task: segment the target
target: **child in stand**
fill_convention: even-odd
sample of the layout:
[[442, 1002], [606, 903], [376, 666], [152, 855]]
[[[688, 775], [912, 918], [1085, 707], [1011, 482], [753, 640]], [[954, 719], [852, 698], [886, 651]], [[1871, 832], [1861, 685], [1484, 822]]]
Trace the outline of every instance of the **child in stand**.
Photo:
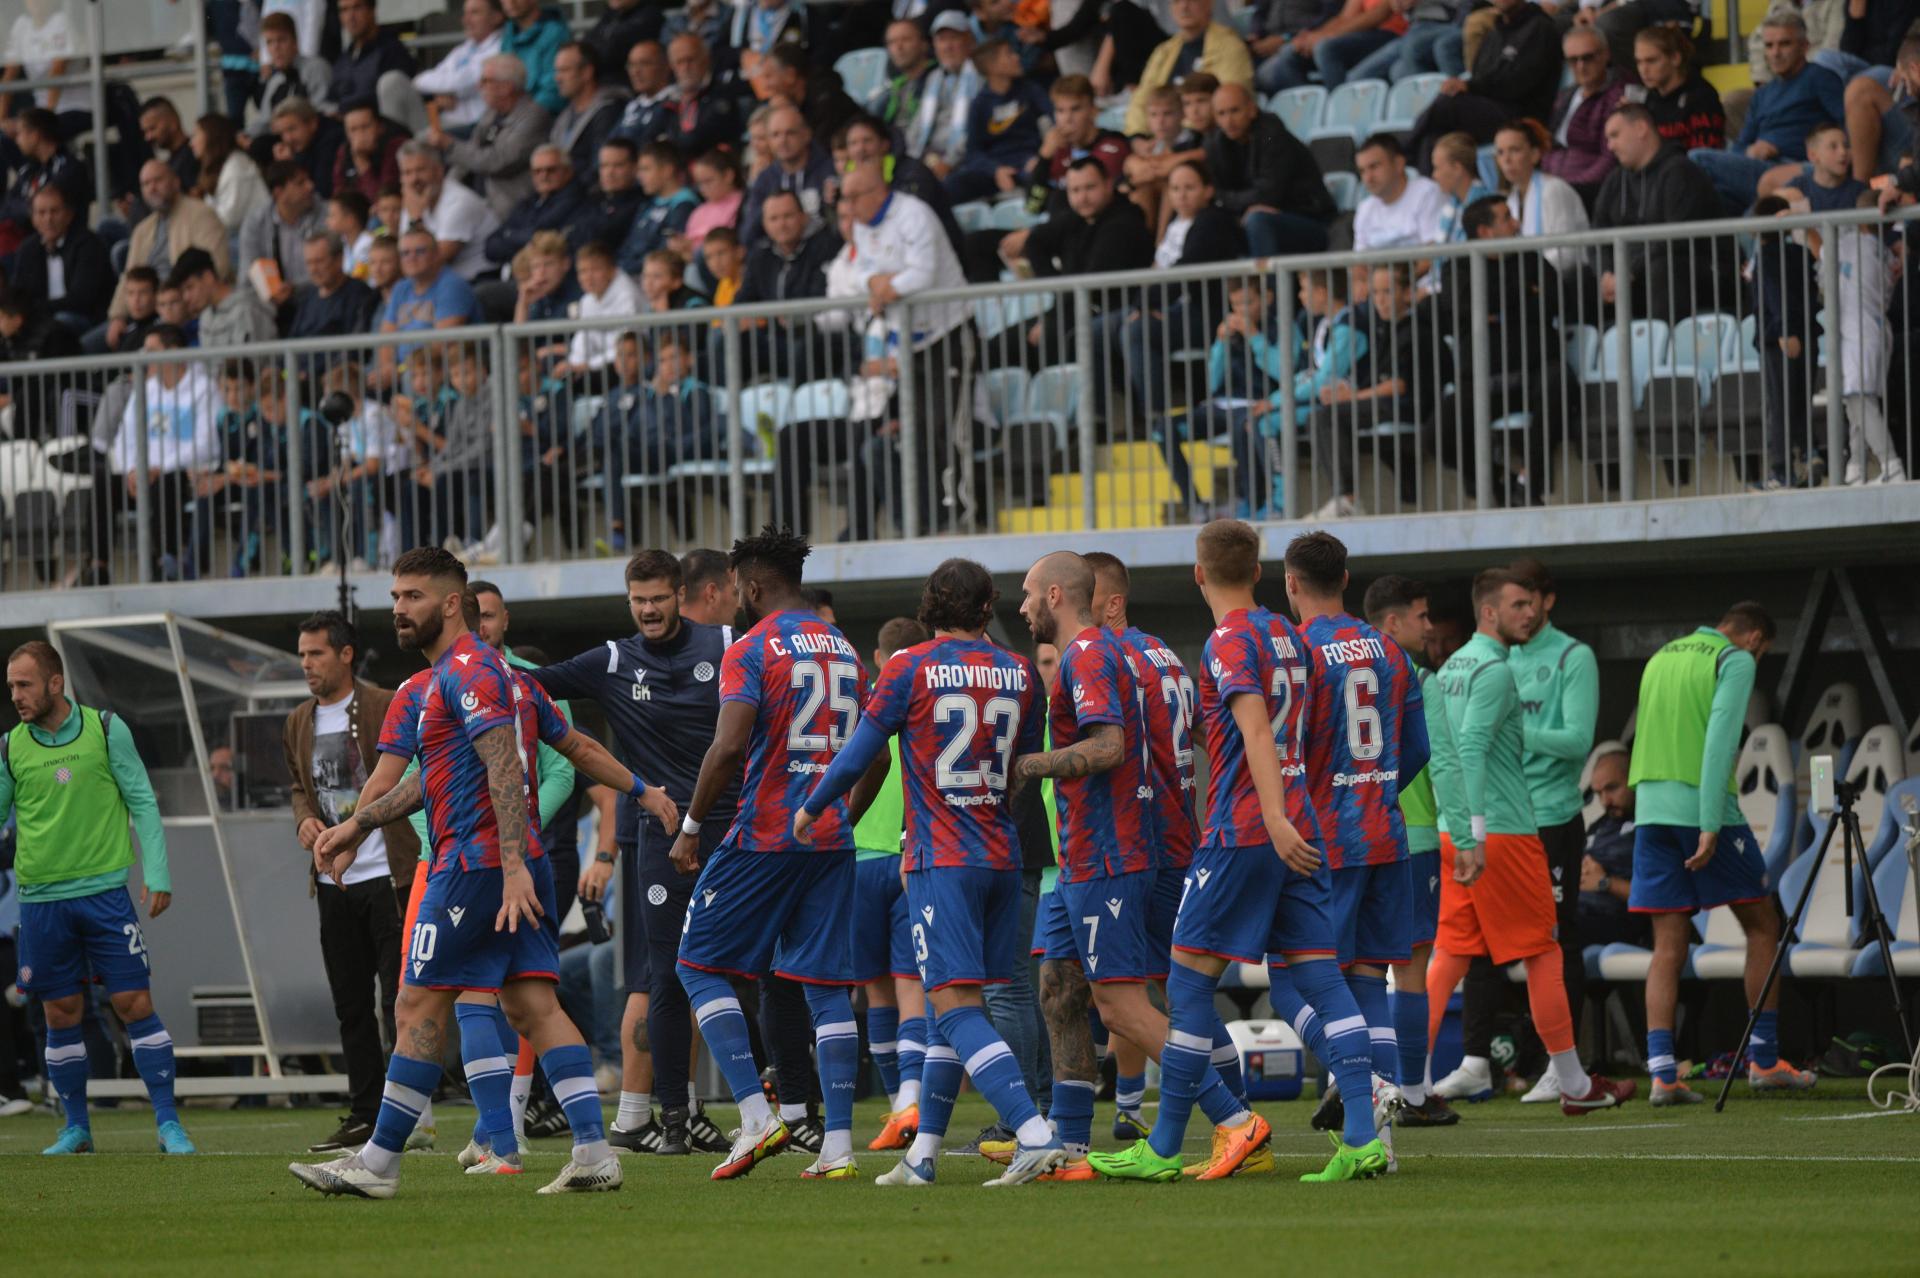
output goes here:
[[344, 269], [350, 277], [364, 281], [368, 274], [368, 259], [374, 237], [369, 225], [371, 206], [363, 193], [357, 190], [347, 190], [339, 193], [329, 200], [325, 217], [326, 230], [339, 237], [344, 248]]
[[[1878, 224], [1836, 225], [1828, 237], [1811, 228], [1805, 234], [1816, 262], [1825, 251], [1837, 254], [1838, 296], [1825, 297], [1827, 310], [1837, 317], [1841, 389], [1849, 428], [1843, 482], [1849, 486], [1866, 483], [1868, 452], [1879, 462], [1879, 482], [1904, 482], [1908, 476], [1889, 432], [1884, 405], [1890, 342], [1887, 308], [1894, 264]], [[1877, 208], [1878, 194], [1868, 190], [1858, 197], [1860, 208]]]
[[403, 206], [402, 192], [397, 184], [388, 184], [381, 187], [372, 207], [373, 217], [373, 228], [397, 240], [402, 228]]
[[[228, 575], [238, 579], [260, 570], [267, 520], [271, 519], [285, 542], [285, 503], [280, 498], [280, 423], [284, 418], [279, 369], [269, 366], [256, 394], [254, 370], [245, 360], [228, 360], [222, 368], [221, 390], [224, 406], [217, 423], [222, 445], [222, 469], [199, 477], [200, 497], [210, 502], [215, 523], [226, 530], [235, 546]], [[271, 420], [266, 414], [269, 396], [275, 401]]]
[[[1134, 202], [1140, 206], [1150, 227], [1163, 231], [1161, 215], [1166, 180], [1174, 166], [1186, 159], [1202, 159], [1205, 129], [1211, 126], [1211, 93], [1219, 86], [1216, 78], [1204, 72], [1188, 76], [1178, 87], [1163, 84], [1149, 93], [1146, 107], [1149, 136], [1132, 139], [1132, 153], [1126, 161], [1124, 170]], [[1205, 117], [1205, 123], [1197, 131], [1188, 123], [1189, 117]]]
[[411, 471], [409, 501], [403, 503], [403, 517], [419, 510], [425, 515], [407, 521], [415, 526], [404, 538], [411, 544], [442, 545], [461, 554], [479, 542], [486, 526], [485, 496], [491, 465], [493, 438], [484, 362], [477, 349], [462, 344], [445, 347], [421, 346], [411, 355], [409, 373], [410, 396], [396, 396], [392, 408], [398, 426], [413, 437], [416, 452], [425, 459]]

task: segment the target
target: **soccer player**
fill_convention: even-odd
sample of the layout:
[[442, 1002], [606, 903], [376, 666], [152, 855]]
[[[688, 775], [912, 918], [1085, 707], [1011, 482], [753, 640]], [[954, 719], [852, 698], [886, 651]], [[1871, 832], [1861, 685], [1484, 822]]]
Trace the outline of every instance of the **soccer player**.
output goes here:
[[[1520, 698], [1523, 724], [1523, 764], [1553, 887], [1558, 942], [1570, 1016], [1577, 1034], [1583, 1013], [1586, 968], [1578, 905], [1581, 865], [1587, 847], [1580, 774], [1593, 747], [1599, 700], [1599, 673], [1593, 649], [1551, 624], [1558, 591], [1546, 567], [1536, 559], [1520, 559], [1509, 569], [1528, 583], [1534, 602], [1533, 624], [1527, 640], [1511, 649], [1509, 661]], [[1547, 1070], [1522, 1100], [1535, 1103], [1558, 1100], [1555, 1072]], [[1465, 986], [1469, 1003], [1475, 998], [1475, 983], [1470, 977]]]
[[[433, 665], [416, 728], [421, 770], [381, 800], [357, 806], [352, 821], [323, 833], [315, 848], [335, 864], [350, 856], [353, 837], [426, 804], [437, 858], [412, 936], [396, 1017], [398, 1038], [373, 1139], [359, 1151], [326, 1164], [289, 1166], [296, 1179], [325, 1194], [390, 1199], [397, 1189], [399, 1157], [425, 1098], [438, 1082], [447, 1023], [459, 990], [496, 990], [515, 1030], [532, 1041], [575, 1136], [571, 1159], [542, 1194], [612, 1190], [621, 1184], [620, 1164], [605, 1141], [589, 1051], [554, 996], [558, 959], [552, 878], [529, 812], [529, 793], [539, 782], [530, 738], [534, 731], [551, 744], [574, 737], [542, 692], [513, 678], [501, 657], [468, 632], [464, 618], [465, 568], [445, 550], [422, 548], [405, 552], [394, 566], [395, 633], [403, 647], [421, 650]], [[499, 1119], [505, 1096], [498, 1093], [479, 1102], [492, 1112], [496, 1156], [512, 1125]], [[625, 770], [589, 771], [604, 783]]]
[[[1767, 883], [1759, 844], [1739, 812], [1732, 775], [1757, 664], [1775, 639], [1775, 622], [1760, 604], [1742, 601], [1729, 608], [1715, 627], [1702, 627], [1663, 646], [1648, 662], [1641, 679], [1629, 779], [1635, 795], [1635, 833], [1629, 911], [1651, 915], [1654, 951], [1646, 982], [1647, 1062], [1653, 1078], [1652, 1105], [1692, 1104], [1704, 1099], [1676, 1079], [1673, 1040], [1678, 985], [1690, 941], [1690, 918], [1697, 910], [1727, 905], [1746, 933], [1745, 987], [1749, 1001], [1758, 996], [1779, 939], [1781, 922]], [[1817, 1078], [1778, 1058], [1776, 982], [1748, 1041], [1750, 1087], [1757, 1091], [1811, 1089]]]
[[[1260, 576], [1258, 532], [1240, 520], [1215, 520], [1198, 533], [1195, 578], [1216, 622], [1206, 644], [1199, 684], [1200, 717], [1210, 758], [1206, 830], [1183, 885], [1167, 988], [1169, 1028], [1162, 1065], [1160, 1106], [1151, 1135], [1121, 1153], [1090, 1155], [1095, 1170], [1113, 1177], [1166, 1181], [1181, 1175], [1179, 1153], [1195, 1098], [1211, 1087], [1226, 1090], [1210, 1064], [1215, 987], [1228, 961], [1263, 963], [1270, 950], [1283, 955], [1291, 981], [1326, 1026], [1327, 1060], [1345, 1092], [1356, 1096], [1370, 1091], [1370, 1052], [1365, 1024], [1339, 972], [1330, 909], [1330, 874], [1314, 843], [1319, 831], [1305, 793], [1301, 746], [1309, 656], [1291, 624], [1255, 603], [1253, 589]], [[1377, 1175], [1387, 1168], [1388, 1154], [1373, 1130], [1370, 1106], [1350, 1106], [1330, 1163], [1308, 1181], [1338, 1181]]]
[[[720, 717], [671, 856], [682, 872], [700, 868], [681, 941], [677, 968], [697, 1022], [739, 1106], [741, 1125], [726, 1158], [712, 1173], [714, 1180], [741, 1177], [791, 1142], [788, 1124], [771, 1110], [763, 1093], [745, 1021], [728, 977], [751, 978], [768, 970], [802, 983], [813, 1023], [824, 1099], [825, 1125], [820, 1155], [801, 1175], [812, 1180], [857, 1177], [851, 1149], [852, 1098], [858, 1043], [847, 987], [852, 983], [851, 939], [847, 925], [854, 894], [853, 824], [846, 802], [832, 804], [814, 828], [813, 847], [798, 846], [791, 830], [794, 812], [856, 728], [866, 677], [857, 652], [839, 631], [808, 610], [800, 588], [809, 545], [791, 532], [769, 528], [736, 544], [729, 559], [751, 629], [727, 651], [720, 670]], [[738, 773], [741, 809], [717, 849], [702, 863], [699, 837], [713, 806]], [[863, 813], [882, 777], [875, 768], [854, 796], [853, 813]]]
[[[1049, 704], [1050, 750], [1018, 759], [1014, 772], [1023, 780], [1054, 777], [1062, 859], [1053, 908], [1063, 914], [1102, 1020], [1113, 1033], [1127, 1037], [1163, 1063], [1193, 1055], [1193, 1036], [1170, 1037], [1167, 1018], [1149, 1002], [1146, 982], [1167, 978], [1172, 937], [1154, 930], [1167, 916], [1157, 850], [1162, 837], [1156, 804], [1146, 714], [1147, 691], [1136, 659], [1112, 632], [1096, 624], [1092, 612], [1095, 573], [1082, 556], [1058, 551], [1037, 561], [1023, 581], [1022, 612], [1038, 642], [1058, 645], [1061, 661]], [[1189, 1110], [1196, 1098], [1216, 1127], [1213, 1158], [1202, 1176], [1213, 1179], [1262, 1168], [1271, 1128], [1249, 1110], [1212, 1068], [1209, 1058], [1227, 1039], [1209, 1003], [1198, 1050], [1205, 1077], [1187, 1099]], [[1059, 1112], [1065, 1098], [1056, 1089], [1055, 1116], [1067, 1140], [1067, 1121]], [[1091, 1127], [1090, 1093], [1084, 1121]], [[1179, 1175], [1177, 1157], [1168, 1166]]]
[[[1399, 1074], [1396, 1026], [1389, 1009], [1385, 968], [1406, 966], [1412, 954], [1413, 903], [1408, 849], [1399, 800], [1400, 777], [1416, 775], [1425, 767], [1428, 745], [1421, 691], [1411, 663], [1398, 645], [1388, 643], [1375, 628], [1345, 613], [1343, 598], [1349, 579], [1346, 546], [1329, 532], [1317, 531], [1295, 536], [1284, 555], [1284, 586], [1311, 661], [1305, 697], [1304, 777], [1331, 874], [1331, 912], [1338, 954], [1350, 993], [1366, 1022], [1372, 1051], [1374, 1123], [1393, 1167], [1390, 1125], [1403, 1103], [1395, 1081]], [[1290, 1020], [1299, 1015], [1299, 993], [1290, 980], [1274, 990], [1275, 1013]], [[1344, 1112], [1334, 1121], [1330, 1104], [1324, 1126], [1344, 1125]]]
[[[626, 759], [685, 809], [688, 805], [719, 714], [719, 673], [725, 651], [735, 637], [725, 599], [717, 607], [726, 619], [717, 625], [691, 619], [681, 608], [690, 599], [682, 562], [662, 549], [635, 553], [624, 571], [627, 605], [636, 632], [533, 673], [551, 696], [594, 700]], [[633, 803], [622, 801], [618, 811], [620, 979], [627, 996], [622, 1023], [622, 1081], [620, 1107], [609, 1139], [616, 1149], [672, 1155], [724, 1152], [729, 1143], [710, 1118], [697, 1110], [689, 1087], [694, 1037], [691, 1013], [675, 965], [695, 876], [677, 870], [668, 857], [679, 827], [644, 820]], [[739, 790], [730, 786], [714, 799], [705, 824], [701, 856], [711, 857], [733, 816]], [[653, 1098], [660, 1099], [661, 1121], [652, 1121]]]
[[794, 836], [800, 838], [881, 759], [890, 738], [905, 735], [900, 753], [907, 822], [903, 876], [916, 959], [935, 1018], [924, 1066], [920, 1127], [907, 1154], [878, 1184], [930, 1186], [963, 1068], [1019, 1142], [1005, 1172], [987, 1185], [1013, 1185], [1048, 1176], [1067, 1161], [1066, 1151], [1025, 1088], [1018, 1063], [987, 1017], [980, 988], [1009, 980], [1018, 950], [1021, 851], [1008, 788], [1017, 760], [1040, 750], [1040, 680], [1030, 662], [984, 638], [997, 593], [987, 570], [970, 560], [948, 559], [929, 574], [919, 616], [934, 638], [896, 653], [883, 669], [853, 738], [795, 815]]
[[[1404, 1104], [1395, 1121], [1401, 1127], [1447, 1126], [1459, 1122], [1459, 1115], [1426, 1082], [1428, 1002], [1426, 979], [1437, 922], [1440, 888], [1438, 815], [1430, 765], [1399, 789], [1399, 804], [1406, 834], [1412, 896], [1412, 926], [1410, 960], [1395, 973], [1393, 1015], [1399, 1060], [1399, 1086]], [[1430, 637], [1427, 588], [1403, 576], [1391, 575], [1377, 579], [1367, 590], [1362, 606], [1370, 624], [1400, 647], [1410, 660], [1425, 654]], [[1432, 670], [1416, 664], [1430, 748], [1447, 733], [1444, 712], [1431, 688]]]
[[1584, 1071], [1577, 1053], [1554, 934], [1555, 915], [1545, 853], [1538, 836], [1522, 758], [1522, 717], [1507, 648], [1525, 640], [1532, 630], [1533, 596], [1530, 585], [1506, 569], [1486, 569], [1475, 578], [1472, 591], [1477, 631], [1442, 667], [1436, 681], [1451, 734], [1439, 744], [1436, 792], [1443, 810], [1441, 908], [1429, 983], [1429, 1044], [1435, 1035], [1446, 1002], [1474, 955], [1487, 955], [1496, 965], [1524, 960], [1531, 1013], [1559, 1084], [1562, 1112], [1574, 1116], [1624, 1103], [1638, 1090], [1632, 1080], [1617, 1082]]
[[171, 1038], [152, 1007], [148, 954], [127, 880], [134, 856], [130, 825], [138, 834], [144, 871], [139, 903], [156, 919], [172, 902], [164, 831], [150, 781], [125, 723], [111, 712], [81, 705], [66, 691], [62, 658], [50, 644], [34, 639], [14, 649], [5, 668], [10, 698], [20, 722], [0, 741], [0, 823], [17, 816], [15, 873], [20, 886], [19, 987], [42, 1002], [47, 1024], [45, 1063], [48, 1090], [60, 1097], [66, 1122], [44, 1155], [85, 1154], [93, 1150], [87, 1099], [88, 1061], [82, 1030], [88, 980], [99, 980], [126, 1031], [135, 1063], [154, 1110], [159, 1150], [167, 1154], [193, 1154], [196, 1148], [179, 1121], [174, 1097], [175, 1057]]
[[[855, 828], [856, 868], [855, 905], [851, 920], [854, 972], [867, 994], [869, 1046], [889, 1100], [889, 1119], [867, 1148], [878, 1151], [908, 1148], [918, 1128], [918, 1106], [927, 1032], [924, 993], [915, 956], [902, 873], [904, 806], [898, 736], [885, 739], [891, 762], [885, 782]], [[883, 670], [896, 652], [925, 642], [932, 636], [917, 618], [895, 617], [880, 627], [873, 668]]]

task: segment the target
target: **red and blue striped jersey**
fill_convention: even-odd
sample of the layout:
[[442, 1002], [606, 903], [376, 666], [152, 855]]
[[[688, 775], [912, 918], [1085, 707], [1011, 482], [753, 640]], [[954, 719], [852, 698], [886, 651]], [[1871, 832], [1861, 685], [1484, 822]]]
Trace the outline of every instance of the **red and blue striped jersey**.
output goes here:
[[862, 714], [902, 742], [899, 756], [906, 810], [906, 869], [968, 867], [1002, 870], [1021, 868], [1023, 853], [1007, 794], [1011, 759], [1042, 750], [1041, 683], [1028, 659], [986, 640], [941, 637], [895, 652], [878, 678]]
[[376, 751], [410, 760], [418, 753], [418, 737], [424, 694], [433, 677], [432, 669], [423, 669], [409, 676], [397, 689], [383, 721]]
[[1306, 742], [1307, 786], [1325, 842], [1323, 849], [1331, 868], [1394, 863], [1408, 856], [1404, 823], [1398, 804], [1401, 727], [1406, 712], [1421, 713], [1419, 683], [1405, 652], [1366, 623], [1344, 614], [1315, 617], [1300, 630], [1312, 659], [1308, 716], [1312, 728]]
[[[1308, 843], [1319, 844], [1318, 827], [1306, 792], [1305, 769], [1298, 745], [1307, 729], [1309, 658], [1303, 641], [1287, 619], [1263, 607], [1232, 611], [1211, 633], [1205, 645], [1200, 681], [1200, 712], [1209, 753], [1208, 808], [1204, 840], [1205, 847], [1251, 847], [1271, 844], [1247, 759], [1248, 748], [1276, 748], [1282, 765], [1287, 819]], [[1232, 698], [1245, 692], [1262, 696], [1272, 729], [1272, 741], [1244, 742], [1230, 707]]]
[[1099, 876], [1116, 876], [1154, 867], [1161, 837], [1152, 778], [1145, 701], [1138, 661], [1110, 630], [1091, 626], [1061, 648], [1060, 666], [1050, 701], [1051, 750], [1068, 749], [1088, 735], [1088, 728], [1106, 723], [1121, 727], [1123, 738], [1122, 760], [1114, 769], [1084, 777], [1055, 779], [1062, 880], [1076, 882]]
[[[837, 629], [810, 611], [788, 610], [766, 616], [727, 650], [721, 664], [720, 701], [752, 704], [757, 710], [743, 770], [738, 813], [720, 847], [753, 851], [804, 851], [791, 834], [794, 817], [813, 787], [855, 730], [869, 679], [855, 649]], [[812, 827], [812, 849], [835, 851], [854, 848], [854, 833], [844, 798], [831, 804]]]
[[1134, 626], [1120, 633], [1120, 641], [1133, 653], [1144, 690], [1152, 778], [1162, 838], [1160, 863], [1182, 869], [1190, 863], [1198, 839], [1194, 808], [1195, 776], [1193, 734], [1196, 692], [1194, 683], [1178, 656], [1162, 641]]
[[467, 871], [500, 866], [500, 840], [485, 764], [472, 743], [494, 727], [512, 727], [529, 811], [527, 858], [544, 855], [533, 798], [538, 784], [535, 744], [540, 740], [561, 741], [570, 730], [544, 693], [515, 677], [499, 654], [468, 633], [457, 638], [434, 664], [422, 697], [417, 741], [429, 829], [434, 847], [433, 873], [454, 866]]

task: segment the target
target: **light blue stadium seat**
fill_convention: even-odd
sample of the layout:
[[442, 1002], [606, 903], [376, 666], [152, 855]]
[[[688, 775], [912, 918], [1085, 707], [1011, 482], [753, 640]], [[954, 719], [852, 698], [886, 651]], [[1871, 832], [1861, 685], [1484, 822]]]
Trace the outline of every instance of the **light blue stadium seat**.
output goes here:
[[988, 222], [988, 228], [1009, 231], [1023, 229], [1033, 226], [1044, 220], [1042, 216], [1027, 212], [1023, 195], [1018, 199], [1006, 200], [992, 206]]
[[1440, 94], [1440, 87], [1447, 77], [1439, 72], [1412, 76], [1394, 83], [1390, 90], [1381, 129], [1404, 132], [1410, 131], [1420, 116]]
[[1046, 293], [981, 298], [972, 304], [977, 329], [982, 340], [989, 340], [1006, 330], [1031, 321], [1053, 308], [1055, 301], [1054, 294]]
[[849, 412], [850, 394], [846, 383], [838, 379], [823, 379], [803, 384], [794, 390], [788, 406], [788, 420], [792, 422], [827, 419], [844, 419]]
[[970, 201], [954, 206], [953, 211], [956, 221], [964, 233], [986, 229], [991, 225], [992, 209], [988, 203], [977, 201]]
[[1329, 92], [1322, 86], [1308, 85], [1282, 91], [1268, 100], [1268, 107], [1298, 139], [1307, 140], [1321, 123]]
[[1719, 313], [1703, 313], [1682, 321], [1671, 329], [1670, 351], [1665, 371], [1677, 379], [1698, 384], [1698, 403], [1704, 408], [1712, 403], [1715, 386], [1723, 370], [1737, 368], [1741, 321], [1735, 316]]
[[1568, 359], [1575, 372], [1577, 380], [1584, 384], [1599, 384], [1603, 379], [1601, 349], [1602, 332], [1598, 327], [1590, 324], [1579, 324], [1574, 326], [1569, 342]]
[[1025, 412], [1030, 378], [1025, 369], [1015, 367], [998, 369], [985, 373], [981, 380], [982, 392], [992, 421], [1003, 426]]
[[1348, 137], [1357, 146], [1369, 135], [1380, 128], [1384, 116], [1389, 85], [1385, 80], [1347, 80], [1331, 91], [1326, 99], [1319, 123], [1312, 131], [1309, 139], [1323, 137]]
[[1047, 367], [1033, 375], [1027, 386], [1024, 412], [1004, 424], [1044, 422], [1052, 432], [1056, 448], [1065, 452], [1076, 415], [1080, 380], [1079, 366], [1075, 363]]
[[[1668, 323], [1659, 320], [1637, 319], [1632, 321], [1627, 342], [1630, 376], [1634, 407], [1637, 411], [1645, 405], [1647, 388], [1656, 369], [1668, 360], [1671, 339]], [[1600, 345], [1602, 381], [1609, 384], [1618, 383], [1621, 356], [1616, 327], [1609, 327], [1603, 335]]]
[[1755, 728], [1749, 735], [1736, 762], [1734, 774], [1737, 801], [1744, 819], [1758, 841], [1767, 867], [1769, 883], [1775, 883], [1793, 853], [1797, 795], [1792, 780], [1792, 758], [1785, 732], [1779, 725], [1771, 724]]
[[[1920, 975], [1920, 907], [1909, 881], [1910, 869], [1906, 855], [1887, 856], [1874, 873], [1874, 885], [1881, 907], [1893, 929], [1892, 956], [1896, 974], [1910, 979]], [[1884, 976], [1885, 967], [1878, 945], [1862, 937], [1862, 948], [1850, 973], [1855, 977]]]
[[1103, 129], [1119, 132], [1124, 130], [1127, 113], [1127, 107], [1109, 107], [1099, 113], [1096, 119], [1097, 126]]
[[1495, 147], [1490, 144], [1478, 148], [1476, 154], [1476, 170], [1481, 183], [1488, 191], [1498, 191], [1501, 180], [1495, 156]]
[[1351, 211], [1357, 207], [1360, 190], [1360, 184], [1355, 174], [1343, 172], [1324, 173], [1323, 181], [1337, 208], [1341, 211]]
[[[1604, 980], [1631, 983], [1644, 982], [1650, 968], [1652, 953], [1650, 949], [1621, 942], [1588, 948], [1589, 955], [1597, 951], [1597, 959], [1589, 959], [1589, 972]], [[1681, 973], [1685, 980], [1695, 976], [1693, 955], [1691, 951]]]
[[[790, 419], [790, 408], [794, 393], [793, 388], [785, 383], [764, 383], [743, 389], [741, 393], [742, 420], [740, 425], [742, 430], [757, 434], [761, 416], [768, 418], [773, 430], [777, 432], [786, 426]], [[728, 415], [731, 405], [731, 397], [721, 390], [715, 397], [722, 417]]]
[[842, 55], [834, 64], [834, 68], [840, 75], [847, 94], [857, 103], [866, 103], [885, 83], [889, 65], [886, 49], [875, 47], [854, 50]]
[[1858, 788], [1859, 796], [1855, 808], [1865, 838], [1872, 844], [1883, 827], [1883, 815], [1888, 806], [1890, 791], [1905, 779], [1906, 771], [1902, 742], [1891, 725], [1882, 724], [1867, 730], [1852, 749], [1843, 775], [1846, 781]]

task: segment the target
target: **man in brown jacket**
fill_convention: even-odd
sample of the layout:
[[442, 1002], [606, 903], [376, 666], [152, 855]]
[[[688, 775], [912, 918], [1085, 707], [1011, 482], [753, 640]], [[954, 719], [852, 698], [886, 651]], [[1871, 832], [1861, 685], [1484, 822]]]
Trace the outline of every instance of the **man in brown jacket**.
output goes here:
[[[339, 1023], [350, 1096], [350, 1109], [333, 1135], [311, 1147], [314, 1152], [356, 1148], [370, 1138], [380, 1103], [387, 1060], [382, 1040], [391, 1045], [402, 954], [401, 924], [420, 844], [410, 824], [402, 819], [369, 835], [339, 886], [327, 875], [315, 874], [322, 955]], [[343, 614], [330, 610], [314, 614], [299, 625], [298, 654], [312, 697], [289, 714], [283, 736], [299, 842], [310, 854], [321, 831], [349, 818], [377, 761], [377, 742], [393, 693], [354, 679], [353, 668], [359, 654], [358, 636]]]
[[[210, 254], [221, 279], [233, 279], [228, 230], [213, 209], [197, 198], [183, 194], [178, 174], [163, 160], [149, 160], [140, 173], [141, 195], [152, 212], [131, 231], [127, 266], [151, 266], [164, 280], [177, 260], [189, 248], [198, 247]], [[114, 349], [128, 320], [124, 273], [111, 299], [104, 350]]]

